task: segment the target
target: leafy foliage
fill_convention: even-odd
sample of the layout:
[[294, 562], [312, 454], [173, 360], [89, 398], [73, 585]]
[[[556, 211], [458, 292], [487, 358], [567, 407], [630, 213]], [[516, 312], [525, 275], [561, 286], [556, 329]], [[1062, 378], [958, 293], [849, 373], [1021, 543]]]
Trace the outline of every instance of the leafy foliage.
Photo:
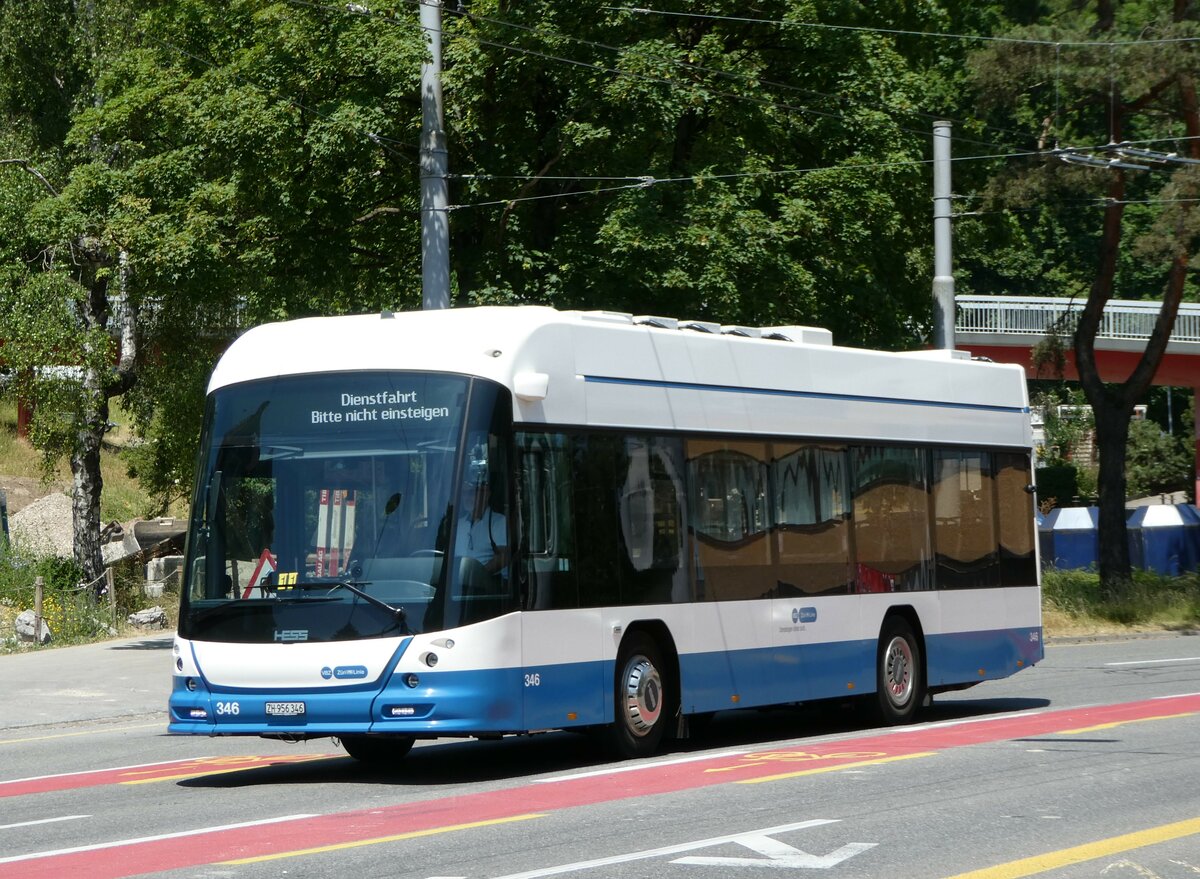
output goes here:
[[948, 24], [951, 15], [932, 4], [918, 9], [899, 4], [773, 2], [755, 11], [763, 23], [710, 16], [647, 15], [588, 2], [570, 6], [487, 2], [452, 21], [447, 82], [453, 169], [464, 165], [472, 174], [453, 195], [463, 208], [452, 214], [458, 283], [464, 301], [545, 302], [565, 307], [602, 307], [760, 325], [805, 323], [829, 326], [841, 342], [903, 347], [919, 340], [930, 326], [926, 226], [911, 219], [929, 212], [922, 166], [930, 122], [917, 111], [942, 82], [937, 66], [947, 59], [913, 52], [891, 35], [804, 27], [801, 22], [886, 22], [893, 27], [934, 28]]
[[[1194, 44], [1149, 45], [1146, 37], [1196, 34], [1195, 13], [1174, 17], [1163, 2], [1123, 3], [1100, 28], [1090, 7], [1063, 0], [1043, 4], [765, 0], [750, 14], [726, 2], [677, 4], [659, 14], [595, 2], [478, 0], [446, 10], [443, 28], [455, 303], [535, 303], [672, 315], [754, 325], [815, 324], [831, 328], [839, 342], [901, 349], [921, 343], [931, 326], [928, 136], [933, 118], [953, 118], [960, 157], [1006, 155], [955, 163], [955, 186], [972, 210], [956, 221], [961, 291], [1086, 295], [1099, 257], [1097, 196], [1106, 195], [1106, 173], [1011, 155], [1054, 144], [1103, 143], [1111, 133], [1104, 106], [1123, 106], [1127, 138], [1176, 136], [1167, 74], [1196, 69]], [[238, 331], [265, 320], [418, 305], [421, 254], [417, 156], [420, 132], [419, 70], [426, 53], [412, 4], [393, 0], [362, 6], [306, 0], [32, 0], [4, 6], [0, 34], [0, 335], [17, 392], [38, 403], [33, 436], [49, 463], [69, 456], [82, 492], [107, 426], [107, 400], [119, 395], [143, 439], [127, 463], [165, 503], [189, 489], [205, 381], [218, 353]], [[1123, 296], [1158, 296], [1181, 235], [1194, 234], [1182, 198], [1196, 187], [1195, 175], [1157, 173], [1129, 181], [1125, 220], [1128, 237], [1114, 272]], [[937, 33], [1039, 37], [1044, 43], [985, 42], [922, 36]], [[1114, 46], [1073, 46], [1100, 36]]]
[[1144, 497], [1181, 491], [1191, 493], [1194, 486], [1192, 443], [1188, 437], [1169, 434], [1152, 420], [1135, 420], [1131, 425], [1126, 455], [1127, 473], [1127, 492], [1130, 497]]
[[[1162, 155], [1175, 150], [1200, 160], [1200, 109], [1196, 79], [1200, 11], [1194, 4], [1153, 2], [1080, 4], [1065, 0], [1052, 0], [1035, 20], [1009, 30], [1006, 37], [972, 53], [971, 64], [982, 107], [1004, 124], [1037, 132], [1036, 149], [1025, 162], [1009, 161], [979, 192], [991, 213], [1027, 212], [1034, 223], [1023, 228], [1009, 222], [1003, 256], [989, 258], [971, 278], [997, 282], [996, 269], [1024, 274], [1025, 293], [1037, 289], [1036, 271], [1084, 301], [1074, 336], [1075, 368], [1095, 417], [1099, 464], [1097, 482], [1100, 519], [1100, 571], [1103, 588], [1112, 593], [1124, 588], [1130, 576], [1130, 556], [1125, 538], [1126, 454], [1133, 407], [1144, 398], [1160, 361], [1179, 303], [1199, 292], [1188, 268], [1200, 246], [1200, 215], [1193, 206], [1200, 189], [1200, 167], [1173, 162], [1112, 164], [1099, 156], [1119, 159], [1118, 146], [1149, 147]], [[1105, 304], [1117, 295], [1127, 298], [1160, 298], [1163, 303], [1159, 324], [1130, 375], [1118, 383], [1103, 383], [1096, 361], [1095, 342]], [[1082, 146], [1066, 155], [1056, 150]]]

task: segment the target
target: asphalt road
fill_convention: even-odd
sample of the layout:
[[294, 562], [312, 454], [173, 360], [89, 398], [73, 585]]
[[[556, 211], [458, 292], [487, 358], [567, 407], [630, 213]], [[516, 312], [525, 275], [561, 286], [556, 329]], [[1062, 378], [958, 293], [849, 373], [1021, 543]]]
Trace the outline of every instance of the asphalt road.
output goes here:
[[562, 876], [703, 879], [784, 870], [797, 876], [989, 879], [1035, 875], [1067, 879], [1101, 876], [1195, 879], [1200, 863], [1200, 638], [1177, 637], [1048, 646], [1046, 661], [1014, 678], [939, 698], [919, 725], [896, 730], [873, 729], [861, 713], [841, 706], [734, 712], [717, 719], [704, 738], [681, 743], [657, 760], [609, 763], [583, 735], [560, 734], [496, 741], [420, 744], [397, 770], [385, 772], [358, 765], [328, 740], [291, 745], [267, 740], [175, 738], [164, 734], [171, 639], [147, 639], [0, 657], [0, 877], [160, 875], [174, 877], [463, 877], [467, 879]]

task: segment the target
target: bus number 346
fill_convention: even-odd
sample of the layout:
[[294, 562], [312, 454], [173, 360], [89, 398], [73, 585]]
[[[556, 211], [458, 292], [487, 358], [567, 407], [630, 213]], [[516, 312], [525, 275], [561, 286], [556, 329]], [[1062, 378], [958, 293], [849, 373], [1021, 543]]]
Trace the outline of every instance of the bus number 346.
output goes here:
[[525, 687], [539, 687], [541, 682], [540, 678], [540, 674], [536, 673], [524, 674], [524, 683]]

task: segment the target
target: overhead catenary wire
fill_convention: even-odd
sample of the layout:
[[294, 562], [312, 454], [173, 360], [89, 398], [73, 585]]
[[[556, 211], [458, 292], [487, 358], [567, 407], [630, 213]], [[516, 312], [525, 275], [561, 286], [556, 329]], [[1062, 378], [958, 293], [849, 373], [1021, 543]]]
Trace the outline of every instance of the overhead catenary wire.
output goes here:
[[1051, 206], [1056, 213], [1065, 210], [1093, 210], [1118, 205], [1158, 205], [1200, 202], [1200, 198], [1168, 199], [1125, 199], [1119, 200], [1099, 197], [1092, 199], [1084, 199], [1055, 202], [1053, 206], [1044, 205], [1023, 207], [1005, 207], [992, 210], [981, 210], [959, 211], [953, 214], [954, 219], [1002, 215], [1023, 214], [1046, 211]]
[[[444, 210], [448, 212], [470, 208], [509, 205], [525, 202], [564, 198], [576, 198], [634, 189], [644, 189], [657, 184], [692, 183], [743, 178], [763, 178], [810, 173], [853, 170], [862, 171], [930, 164], [930, 160], [899, 161], [867, 163], [859, 162], [849, 164], [808, 168], [701, 175], [672, 178], [657, 178], [651, 175], [603, 176], [569, 175], [523, 175], [451, 174], [449, 179], [473, 179], [550, 180], [584, 182], [630, 181], [628, 185], [503, 199], [467, 204], [450, 204]], [[235, 75], [235, 80], [329, 121], [333, 118], [284, 94], [261, 87]], [[156, 44], [213, 69], [218, 69], [218, 65], [171, 43], [146, 34], [141, 35]], [[1037, 155], [1038, 150], [977, 156], [958, 157], [954, 161], [997, 159]], [[400, 154], [388, 144], [399, 142], [373, 132], [363, 132], [364, 136], [392, 154]], [[340, 10], [302, 0], [287, 0], [294, 5], [307, 6], [335, 12]], [[571, 63], [581, 63], [566, 59], [561, 59]]]
[[[927, 165], [932, 165], [932, 158], [883, 162], [851, 162], [839, 165], [819, 166], [795, 169], [780, 169], [712, 174], [700, 174], [663, 178], [648, 175], [610, 178], [557, 176], [553, 178], [543, 178], [536, 175], [506, 175], [500, 179], [528, 180], [539, 179], [590, 181], [630, 180], [629, 186], [536, 196], [528, 196], [468, 205], [454, 205], [449, 208], [455, 210], [472, 207], [513, 204], [529, 200], [541, 200], [558, 197], [576, 197], [587, 194], [618, 191], [626, 189], [643, 189], [660, 184], [711, 182], [725, 180], [780, 177], [807, 174], [852, 171], [858, 172]], [[988, 155], [951, 157], [950, 161], [956, 163], [1023, 158], [1051, 158], [1060, 154], [1062, 150], [1047, 149], [1031, 151], [1000, 153]], [[1122, 145], [1200, 140], [1200, 135], [1126, 142]], [[489, 179], [492, 175], [458, 175], [465, 178]], [[953, 195], [955, 199], [977, 198], [979, 195]], [[1174, 200], [1148, 200], [1144, 203], [1168, 203]], [[1097, 199], [1078, 199], [1080, 203], [1095, 203]], [[1103, 150], [1104, 145], [1077, 149]]]
[[[844, 100], [844, 96], [747, 75], [682, 61], [668, 59], [672, 65], [685, 70], [709, 74], [721, 78], [761, 86], [766, 86], [834, 100]], [[459, 10], [446, 10], [447, 14], [477, 22], [484, 22], [541, 36], [547, 35], [544, 30], [532, 26]], [[658, 60], [658, 56], [653, 56], [638, 52], [632, 52], [627, 48], [586, 39], [556, 31], [548, 35], [576, 44], [612, 52], [627, 53], [643, 59]], [[949, 118], [945, 113], [933, 113], [910, 109], [909, 114], [933, 120]], [[960, 142], [992, 147], [1002, 146], [996, 143], [960, 138], [956, 139]], [[1021, 137], [1029, 137], [1027, 133], [990, 126], [985, 126], [990, 129]], [[956, 124], [962, 126], [977, 120], [951, 119]], [[872, 106], [882, 109], [893, 109], [882, 104], [867, 101]], [[401, 0], [418, 6], [424, 0]]]
[[[625, 78], [683, 89], [703, 88], [710, 96], [744, 102], [766, 108], [843, 121], [851, 119], [847, 114], [798, 104], [705, 87], [697, 83], [620, 68], [581, 59], [564, 57], [539, 49], [499, 42], [476, 34], [461, 34], [480, 45]], [[352, 11], [307, 0], [285, 0], [289, 5], [310, 8], [334, 14], [366, 16], [406, 27], [409, 23], [390, 14], [370, 10]], [[1007, 146], [991, 141], [980, 141], [959, 137], [955, 141], [995, 149]], [[897, 131], [926, 137], [927, 130], [896, 126]], [[695, 65], [679, 64], [684, 67], [716, 74], [721, 72]], [[616, 48], [588, 41], [580, 41], [586, 44], [608, 49]], [[421, 0], [401, 0], [411, 5], [420, 5]], [[912, 110], [917, 115], [932, 117], [936, 115]], [[569, 41], [577, 38], [556, 35]], [[821, 97], [837, 97], [817, 92]], [[757, 83], [752, 77], [744, 80]], [[807, 90], [796, 88], [800, 93]], [[737, 80], [736, 74], [729, 77]]]
[[1119, 41], [1096, 41], [1056, 40], [933, 32], [877, 27], [844, 25], [776, 19], [770, 19], [662, 10], [643, 7], [607, 6], [602, 8], [612, 11], [669, 17], [680, 17], [704, 20], [722, 20], [805, 28], [837, 30], [933, 38], [1046, 46], [1084, 47], [1137, 46], [1164, 45], [1183, 43], [1200, 43], [1200, 36]]
[[[512, 175], [466, 174], [450, 175], [451, 179], [476, 180], [544, 180], [590, 182], [630, 181], [627, 185], [518, 197], [468, 204], [447, 205], [447, 211], [560, 198], [573, 198], [647, 188], [660, 184], [694, 183], [743, 178], [764, 178], [826, 172], [865, 171], [931, 164], [930, 159], [884, 162], [855, 162], [830, 166], [718, 174], [702, 174], [671, 178], [658, 178], [651, 175]], [[674, 87], [695, 88], [697, 84], [613, 68], [468, 35], [480, 44], [626, 77], [633, 77]], [[749, 101], [760, 105], [836, 119], [846, 119], [843, 114], [731, 93], [709, 90], [714, 95]], [[391, 23], [408, 24], [392, 16], [374, 12], [366, 8], [348, 9], [302, 0], [286, 0], [291, 5], [311, 8], [326, 12], [380, 18]], [[1062, 150], [1014, 150], [1009, 152], [955, 157], [953, 162], [1000, 160], [1052, 155]], [[265, 88], [236, 75], [235, 80], [328, 121], [334, 121], [333, 117], [276, 90]], [[150, 41], [214, 69], [219, 65], [171, 43], [143, 33]], [[390, 153], [400, 155], [391, 145], [409, 146], [404, 143], [377, 133], [363, 131], [362, 135]], [[1196, 139], [1191, 137], [1165, 137], [1122, 142], [1128, 146], [1178, 142]], [[902, 127], [898, 130], [924, 135], [928, 133]], [[721, 73], [700, 66], [684, 65], [703, 71]], [[581, 40], [585, 44], [608, 48], [603, 44]], [[419, 5], [422, 0], [402, 0], [411, 5]], [[997, 146], [986, 142], [971, 141], [977, 145]], [[1103, 146], [1071, 150], [1089, 149], [1102, 150]], [[560, 38], [571, 40], [577, 39], [555, 34]], [[512, 25], [523, 29], [534, 30], [522, 25]], [[608, 7], [620, 10], [628, 7]], [[741, 20], [735, 17], [713, 16]]]
[[[700, 174], [662, 178], [647, 176], [632, 178], [622, 178], [639, 181], [625, 186], [523, 197], [460, 205], [450, 205], [447, 210], [459, 210], [468, 208], [515, 204], [527, 201], [538, 201], [556, 198], [570, 198], [635, 189], [644, 189], [661, 184], [696, 183], [743, 179], [757, 179], [808, 174], [855, 171], [859, 172], [928, 165], [932, 164], [932, 159], [920, 159], [883, 162], [853, 162], [840, 165], [810, 167], [797, 169], [780, 169], [764, 171], [735, 172], [720, 174]], [[1012, 158], [1014, 154], [1002, 153], [990, 156], [960, 157], [952, 161]], [[1040, 155], [1041, 151], [1033, 151], [1021, 155], [1032, 156]], [[528, 179], [537, 179], [536, 175], [531, 175]]]

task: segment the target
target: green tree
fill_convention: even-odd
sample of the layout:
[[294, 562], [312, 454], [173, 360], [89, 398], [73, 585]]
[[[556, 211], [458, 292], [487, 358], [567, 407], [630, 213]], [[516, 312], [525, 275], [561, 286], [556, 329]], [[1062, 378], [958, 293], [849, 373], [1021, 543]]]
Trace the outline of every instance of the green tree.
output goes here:
[[142, 431], [158, 441], [140, 463], [159, 487], [174, 486], [192, 459], [204, 378], [217, 353], [240, 326], [272, 318], [419, 302], [411, 281], [417, 238], [396, 232], [395, 218], [415, 214], [415, 91], [421, 48], [418, 36], [361, 16], [312, 16], [286, 3], [122, 0], [79, 3], [42, 0], [5, 6], [0, 23], [0, 331], [18, 392], [37, 405], [32, 437], [50, 462], [67, 455], [74, 475], [75, 556], [88, 578], [100, 575], [99, 450], [108, 426], [108, 400], [124, 395]]
[[[412, 5], [396, 0], [365, 6], [285, 0], [92, 0], [33, 0], [5, 6], [0, 22], [0, 329], [23, 392], [40, 405], [33, 435], [49, 459], [67, 454], [76, 473], [76, 552], [89, 577], [99, 573], [97, 451], [106, 430], [108, 400], [121, 395], [148, 442], [135, 463], [140, 477], [165, 494], [187, 485], [206, 375], [217, 352], [239, 327], [291, 316], [416, 305], [420, 300], [417, 184], [418, 76], [423, 50]], [[963, 48], [903, 36], [900, 31], [986, 29], [999, 19], [991, 6], [774, 0], [743, 21], [719, 4], [708, 14], [646, 15], [603, 5], [485, 0], [446, 17], [446, 96], [454, 183], [452, 229], [458, 302], [530, 302], [672, 314], [736, 323], [818, 323], [832, 328], [841, 342], [904, 347], [922, 338], [929, 323], [928, 108], [940, 114], [960, 85]], [[898, 33], [817, 27], [812, 24], [883, 27]], [[50, 363], [73, 371], [38, 371]]]
[[1191, 490], [1190, 476], [1192, 461], [1189, 445], [1183, 438], [1168, 434], [1156, 423], [1148, 419], [1134, 421], [1130, 426], [1126, 457], [1127, 487], [1130, 497], [1143, 497]]
[[[1030, 216], [1013, 244], [1034, 242], [1032, 257], [1021, 261], [1014, 246], [1006, 249], [1007, 260], [991, 259], [990, 272], [1011, 270], [1054, 277], [1058, 295], [1086, 295], [1072, 344], [1082, 386], [1094, 413], [1099, 456], [1100, 576], [1105, 591], [1116, 592], [1130, 579], [1130, 562], [1125, 534], [1126, 451], [1133, 406], [1144, 399], [1164, 351], [1181, 299], [1196, 283], [1187, 279], [1200, 234], [1200, 221], [1192, 206], [1200, 185], [1196, 167], [1168, 162], [1147, 171], [1064, 164], [1057, 156], [1008, 167], [993, 179], [989, 192], [995, 205], [1028, 211]], [[1064, 1], [1047, 3], [1036, 21], [1007, 32], [1015, 41], [995, 43], [973, 55], [973, 72], [985, 105], [1010, 125], [1037, 132], [1038, 149], [1132, 141], [1164, 153], [1179, 150], [1200, 159], [1200, 116], [1195, 79], [1200, 10], [1188, 0], [1115, 4], [1107, 0], [1084, 4]], [[1156, 327], [1135, 369], [1123, 383], [1104, 384], [1097, 370], [1094, 345], [1104, 307], [1119, 291], [1123, 298], [1160, 298], [1163, 304]], [[1069, 244], [1064, 250], [1053, 249], [1055, 242]]]
[[806, 323], [829, 327], [841, 343], [909, 347], [925, 335], [930, 324], [929, 171], [920, 163], [929, 153], [931, 117], [921, 111], [940, 105], [961, 73], [962, 51], [882, 32], [820, 27], [829, 24], [923, 31], [977, 26], [988, 13], [948, 4], [768, 1], [746, 16], [727, 4], [706, 4], [667, 14], [646, 14], [599, 3], [502, 2], [486, 0], [447, 20], [447, 109], [452, 171], [462, 176], [452, 192], [453, 253], [460, 302], [543, 302], [565, 307], [597, 307], [759, 325]]

